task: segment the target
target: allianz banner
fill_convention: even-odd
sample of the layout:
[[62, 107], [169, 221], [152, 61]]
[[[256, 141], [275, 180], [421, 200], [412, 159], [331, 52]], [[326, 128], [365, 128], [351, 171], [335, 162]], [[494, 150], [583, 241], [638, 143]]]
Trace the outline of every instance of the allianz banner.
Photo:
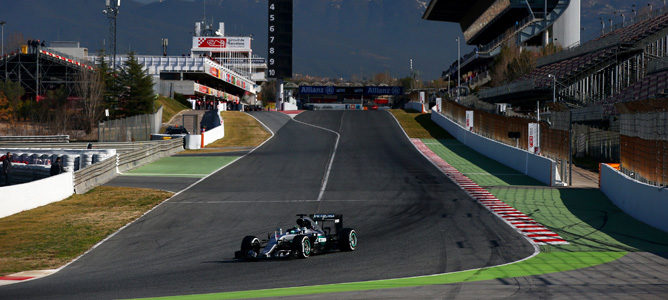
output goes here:
[[355, 87], [320, 86], [300, 86], [299, 91], [300, 94], [317, 95], [399, 95], [403, 94], [403, 87], [395, 86], [377, 86]]

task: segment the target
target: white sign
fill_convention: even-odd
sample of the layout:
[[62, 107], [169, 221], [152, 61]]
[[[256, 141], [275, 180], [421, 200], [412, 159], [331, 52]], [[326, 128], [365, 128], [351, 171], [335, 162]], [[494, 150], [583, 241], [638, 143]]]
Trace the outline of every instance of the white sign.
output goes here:
[[216, 52], [235, 51], [251, 51], [251, 37], [193, 37], [193, 41], [192, 48], [193, 51], [212, 51]]
[[442, 111], [442, 98], [436, 98], [436, 108], [437, 112], [441, 113]]
[[466, 126], [465, 126], [467, 130], [472, 131], [474, 126], [474, 111], [470, 110], [467, 110], [466, 113]]
[[532, 153], [539, 153], [540, 145], [540, 128], [538, 123], [529, 123], [528, 126], [528, 151]]
[[419, 96], [420, 103], [424, 104], [425, 102], [425, 92], [421, 92], [420, 91]]

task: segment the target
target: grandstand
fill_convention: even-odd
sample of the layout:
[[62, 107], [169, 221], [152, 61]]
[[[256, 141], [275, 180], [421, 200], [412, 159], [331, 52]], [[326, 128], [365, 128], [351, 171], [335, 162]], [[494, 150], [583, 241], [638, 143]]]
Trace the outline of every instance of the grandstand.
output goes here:
[[79, 71], [83, 69], [94, 69], [93, 65], [88, 61], [59, 52], [49, 48], [48, 47], [25, 47], [21, 51], [17, 51], [6, 55], [0, 59], [0, 81], [7, 81], [20, 82], [26, 93], [26, 97], [38, 100], [44, 98], [47, 91], [64, 87], [70, 96], [74, 96], [75, 85]]
[[[432, 0], [423, 15], [423, 19], [458, 23], [462, 30], [465, 41], [468, 45], [476, 46], [476, 49], [460, 58], [462, 81], [472, 88], [489, 82], [488, 73], [489, 66], [493, 61], [493, 57], [499, 53], [504, 44], [511, 42], [523, 47], [533, 47], [554, 44], [566, 48], [576, 47], [580, 42], [580, 0], [549, 0], [545, 1], [509, 0], [474, 0], [465, 2], [453, 0]], [[454, 61], [443, 73], [443, 78], [457, 79], [458, 62]], [[483, 75], [480, 79], [477, 75]]]
[[[664, 10], [658, 10], [647, 17], [625, 27], [619, 28], [580, 46], [538, 59], [536, 69], [518, 80], [507, 85], [480, 91], [479, 97], [490, 102], [504, 102], [513, 101], [517, 104], [530, 101], [552, 99], [552, 89], [556, 84], [556, 101], [569, 103], [573, 108], [591, 104], [633, 100], [634, 94], [625, 90], [639, 82], [649, 73], [648, 66], [662, 60], [668, 53], [668, 13]], [[646, 91], [637, 91], [636, 100], [646, 99], [662, 92], [662, 90]], [[659, 73], [658, 77], [652, 76], [651, 78], [665, 80]]]

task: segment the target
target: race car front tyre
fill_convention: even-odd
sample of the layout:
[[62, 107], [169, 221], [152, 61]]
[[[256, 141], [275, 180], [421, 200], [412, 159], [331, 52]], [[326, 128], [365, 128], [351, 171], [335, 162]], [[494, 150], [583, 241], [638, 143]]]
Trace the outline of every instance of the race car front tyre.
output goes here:
[[295, 236], [292, 242], [292, 246], [293, 254], [296, 258], [305, 258], [309, 257], [312, 251], [312, 245], [310, 239], [306, 236], [302, 235], [298, 235], [296, 236]]
[[341, 251], [353, 251], [356, 249], [357, 245], [357, 235], [354, 229], [349, 228], [345, 228], [340, 232], [339, 241], [339, 247]]
[[260, 241], [257, 237], [253, 236], [247, 236], [242, 240], [240, 254], [243, 258], [256, 258], [260, 251], [261, 246], [261, 242]]

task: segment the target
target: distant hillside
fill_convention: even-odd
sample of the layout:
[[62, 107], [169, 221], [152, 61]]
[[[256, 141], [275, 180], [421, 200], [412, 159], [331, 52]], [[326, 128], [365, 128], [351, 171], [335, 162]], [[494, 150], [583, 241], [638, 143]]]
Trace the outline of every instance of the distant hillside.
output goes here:
[[[376, 73], [390, 71], [395, 77], [408, 75], [409, 58], [414, 58], [416, 68], [422, 71], [425, 78], [438, 77], [446, 64], [456, 56], [455, 36], [459, 31], [458, 25], [425, 21], [421, 19], [426, 2], [415, 0], [295, 0], [294, 25], [294, 72], [334, 77], [348, 77], [360, 73], [370, 76]], [[202, 19], [205, 12], [208, 20], [225, 22], [227, 35], [254, 34], [253, 48], [258, 55], [266, 56], [267, 0], [207, 0], [206, 13], [201, 0], [192, 1], [178, 0], [151, 1], [147, 4], [129, 0], [123, 0], [118, 20], [118, 45], [122, 52], [133, 50], [142, 54], [161, 54], [161, 38], [169, 38], [169, 55], [179, 55], [189, 51], [194, 22]], [[50, 40], [78, 40], [92, 52], [103, 47], [104, 39], [108, 39], [107, 22], [102, 12], [104, 0], [33, 0], [29, 1], [6, 1], [0, 13], [0, 19], [7, 19], [6, 34], [19, 30], [27, 37]]]
[[[368, 76], [389, 70], [393, 76], [407, 76], [409, 59], [413, 58], [415, 68], [421, 71], [425, 80], [437, 77], [445, 67], [455, 60], [457, 51], [455, 37], [462, 33], [457, 24], [426, 21], [420, 19], [429, 0], [295, 0], [294, 25], [294, 72], [333, 77], [348, 77], [361, 74]], [[205, 11], [202, 0], [123, 0], [118, 21], [118, 45], [121, 52], [132, 50], [141, 54], [161, 54], [161, 38], [169, 38], [169, 55], [180, 55], [189, 51], [194, 23], [206, 14], [208, 20], [225, 22], [227, 35], [254, 35], [253, 48], [258, 55], [266, 56], [266, 24], [267, 0], [208, 0]], [[0, 20], [6, 20], [5, 33], [6, 39], [14, 32], [20, 31], [28, 38], [51, 40], [77, 40], [94, 52], [104, 47], [104, 42], [108, 37], [107, 21], [102, 12], [104, 0], [47, 0], [7, 1], [1, 3]], [[617, 10], [626, 11], [625, 15], [630, 18], [632, 0], [582, 0], [582, 36], [585, 41], [599, 35], [601, 26], [599, 16], [607, 20]], [[663, 6], [663, 1], [652, 0], [654, 7]], [[462, 48], [462, 55], [471, 50], [469, 46]], [[647, 0], [638, 3], [646, 8]], [[621, 23], [621, 16], [616, 16], [616, 20]]]

